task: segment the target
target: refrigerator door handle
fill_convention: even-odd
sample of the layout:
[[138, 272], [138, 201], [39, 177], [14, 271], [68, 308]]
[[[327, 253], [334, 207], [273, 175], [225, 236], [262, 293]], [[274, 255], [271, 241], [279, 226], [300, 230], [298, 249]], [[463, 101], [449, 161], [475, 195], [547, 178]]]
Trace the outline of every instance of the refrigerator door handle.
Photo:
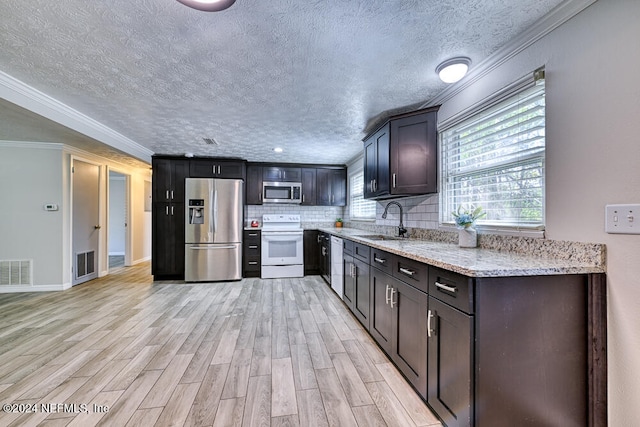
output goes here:
[[192, 246], [188, 248], [191, 250], [208, 250], [227, 249], [236, 249], [237, 245], [229, 245], [223, 246], [218, 245], [214, 246]]
[[214, 190], [214, 194], [213, 201], [214, 204], [213, 209], [213, 230], [214, 234], [217, 230], [218, 222], [218, 194], [217, 190]]

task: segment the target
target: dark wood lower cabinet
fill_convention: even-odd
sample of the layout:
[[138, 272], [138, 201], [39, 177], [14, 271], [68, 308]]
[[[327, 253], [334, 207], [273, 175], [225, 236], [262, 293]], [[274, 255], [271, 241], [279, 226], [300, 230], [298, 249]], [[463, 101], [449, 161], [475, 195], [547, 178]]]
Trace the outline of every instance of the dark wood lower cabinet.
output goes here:
[[429, 300], [428, 321], [428, 368], [427, 372], [428, 382], [427, 401], [429, 405], [449, 427], [471, 426], [473, 412], [472, 408], [474, 384], [473, 379], [473, 316], [458, 310], [430, 296]]
[[371, 268], [370, 329], [370, 333], [424, 400], [426, 399], [427, 363], [427, 294], [416, 289], [395, 278], [390, 276], [375, 268]]
[[316, 275], [320, 273], [319, 265], [320, 253], [320, 247], [318, 243], [318, 230], [304, 230], [303, 239], [304, 265], [304, 275]]
[[370, 268], [367, 263], [350, 255], [344, 255], [343, 260], [343, 273], [344, 281], [343, 300], [363, 326], [368, 330], [370, 326], [370, 277], [369, 272]]
[[170, 279], [184, 279], [185, 247], [184, 210], [184, 203], [153, 203], [152, 258], [152, 270], [155, 280]]

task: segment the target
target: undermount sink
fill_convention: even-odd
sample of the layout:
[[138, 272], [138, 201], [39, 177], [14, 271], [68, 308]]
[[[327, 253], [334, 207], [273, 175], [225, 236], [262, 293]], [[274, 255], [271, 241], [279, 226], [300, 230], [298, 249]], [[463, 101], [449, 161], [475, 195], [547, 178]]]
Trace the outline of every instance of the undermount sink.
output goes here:
[[397, 240], [407, 240], [407, 238], [397, 236], [381, 235], [354, 235], [354, 237], [361, 238], [378, 241], [382, 241], [386, 240], [390, 241]]

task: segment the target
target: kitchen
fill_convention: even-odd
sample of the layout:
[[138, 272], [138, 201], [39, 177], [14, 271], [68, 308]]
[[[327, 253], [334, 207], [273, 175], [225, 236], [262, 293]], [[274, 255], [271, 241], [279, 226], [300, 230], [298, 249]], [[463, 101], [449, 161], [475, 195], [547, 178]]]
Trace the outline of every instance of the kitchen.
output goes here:
[[[499, 64], [486, 65], [485, 73], [459, 85], [438, 111], [439, 121], [452, 116], [504, 87], [514, 80], [544, 64], [547, 75], [547, 126], [545, 235], [548, 240], [603, 243], [607, 247], [609, 424], [614, 425], [633, 425], [639, 414], [634, 402], [639, 394], [637, 374], [633, 368], [640, 354], [636, 333], [630, 325], [638, 324], [637, 262], [638, 242], [634, 236], [604, 233], [604, 206], [616, 203], [636, 203], [639, 180], [637, 164], [638, 154], [636, 117], [639, 111], [633, 66], [610, 70], [616, 63], [636, 65], [640, 62], [632, 41], [639, 39], [635, 23], [640, 12], [637, 5], [629, 1], [614, 2], [599, 0], [556, 29]], [[29, 148], [14, 143], [1, 145], [3, 193], [9, 195], [11, 202], [3, 206], [2, 224], [14, 224], [22, 220], [31, 224], [29, 236], [12, 227], [3, 227], [2, 259], [34, 258], [34, 278], [37, 285], [68, 283], [69, 243], [67, 236], [69, 213], [64, 207], [70, 196], [68, 147], [41, 146]], [[151, 248], [148, 243], [150, 234], [150, 214], [142, 208], [143, 183], [151, 178], [147, 169], [112, 163], [132, 176], [134, 198], [132, 232], [134, 236], [133, 261], [150, 258]], [[436, 228], [438, 224], [438, 201], [430, 198], [405, 209], [411, 217], [404, 224], [411, 228]], [[325, 209], [307, 207], [300, 210], [305, 221], [329, 223], [339, 216], [349, 222], [348, 210], [333, 207]], [[377, 204], [376, 225], [397, 227], [397, 211], [390, 211], [388, 221], [380, 218], [384, 205]], [[4, 79], [3, 100], [19, 100], [16, 93]], [[44, 203], [57, 203], [64, 208], [56, 213], [41, 213]], [[122, 141], [103, 131], [103, 139], [123, 148]], [[249, 208], [247, 218], [260, 218], [261, 212], [258, 208]], [[44, 135], [30, 135], [33, 141], [52, 141]], [[598, 121], [591, 118], [596, 106], [605, 106], [598, 109]], [[16, 182], [14, 176], [24, 176], [30, 179]], [[4, 141], [20, 141], [15, 137], [3, 137]], [[299, 163], [313, 163], [301, 155]], [[45, 116], [48, 111], [31, 106]], [[357, 150], [362, 149], [362, 143], [357, 140]]]

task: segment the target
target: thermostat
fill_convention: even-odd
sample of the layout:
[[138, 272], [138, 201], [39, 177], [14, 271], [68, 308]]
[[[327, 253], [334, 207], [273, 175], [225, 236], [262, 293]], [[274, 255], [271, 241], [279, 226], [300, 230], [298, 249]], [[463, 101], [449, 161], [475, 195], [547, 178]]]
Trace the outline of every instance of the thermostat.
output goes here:
[[48, 211], [58, 211], [58, 205], [56, 204], [45, 204], [44, 207], [45, 210]]

